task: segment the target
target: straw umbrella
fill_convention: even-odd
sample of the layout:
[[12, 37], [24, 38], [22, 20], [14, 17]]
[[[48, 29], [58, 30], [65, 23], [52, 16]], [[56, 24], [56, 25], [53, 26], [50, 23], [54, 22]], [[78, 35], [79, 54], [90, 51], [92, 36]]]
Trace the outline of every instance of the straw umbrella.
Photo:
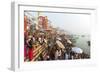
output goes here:
[[65, 49], [65, 47], [58, 39], [56, 42], [58, 46], [62, 49]]

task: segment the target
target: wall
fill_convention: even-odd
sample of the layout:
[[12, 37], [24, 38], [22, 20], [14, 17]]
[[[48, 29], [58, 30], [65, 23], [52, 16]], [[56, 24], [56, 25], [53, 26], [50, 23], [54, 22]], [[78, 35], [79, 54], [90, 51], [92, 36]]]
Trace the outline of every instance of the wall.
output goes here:
[[[11, 31], [10, 33], [11, 27], [11, 10], [10, 12], [11, 6], [11, 1], [15, 1], [13, 0], [1, 0], [0, 3], [0, 73], [11, 73], [13, 72], [9, 70], [10, 64], [11, 59], [10, 61], [11, 55], [10, 57], [11, 49], [10, 43], [11, 37], [10, 39], [11, 35], [10, 37]], [[98, 46], [96, 48], [97, 52], [98, 62], [98, 66], [96, 67], [82, 67], [74, 68], [76, 67], [70, 68], [70, 67], [66, 69], [67, 68], [58, 69], [46, 70], [35, 71], [36, 73], [49, 73], [47, 72], [51, 73], [53, 72], [58, 73], [62, 73], [60, 72], [66, 73], [70, 72], [71, 73], [71, 72], [76, 73], [74, 72], [81, 73], [79, 72], [84, 73], [88, 72], [90, 73], [94, 73], [94, 72], [98, 73], [100, 71], [98, 70], [100, 67], [100, 62], [99, 64], [100, 59], [99, 54], [100, 56], [99, 50], [100, 52], [99, 45], [100, 44], [98, 44], [100, 40], [99, 36], [100, 37], [99, 31], [100, 31], [99, 27], [100, 29], [100, 24], [99, 26], [100, 22], [99, 20], [100, 18], [100, 6], [99, 2], [100, 4], [99, 0], [15, 0], [18, 1], [23, 1], [28, 2], [28, 1], [38, 4], [53, 4], [58, 5], [58, 4], [62, 5], [71, 4], [81, 5], [85, 5], [89, 6], [90, 5], [97, 6], [98, 10], [97, 13], [98, 13], [97, 17], [98, 21], [98, 25], [95, 25], [96, 29], [96, 31], [94, 35], [96, 35], [98, 36], [95, 36], [95, 40], [93, 40], [97, 43], [94, 45]], [[33, 73], [34, 71], [28, 71], [31, 72]], [[27, 71], [26, 71], [26, 73], [29, 72]], [[21, 73], [23, 73], [22, 71]]]

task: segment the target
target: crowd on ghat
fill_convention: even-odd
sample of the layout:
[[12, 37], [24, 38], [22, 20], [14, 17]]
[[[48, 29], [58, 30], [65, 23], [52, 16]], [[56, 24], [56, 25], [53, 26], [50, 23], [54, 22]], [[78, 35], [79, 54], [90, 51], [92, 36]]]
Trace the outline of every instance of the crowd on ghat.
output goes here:
[[[84, 53], [84, 51], [80, 48], [76, 47], [71, 40], [69, 40], [65, 34], [56, 34], [58, 33], [54, 34], [49, 33], [51, 32], [46, 31], [42, 31], [34, 29], [34, 32], [30, 33], [30, 30], [26, 30], [25, 29], [24, 36], [24, 59], [25, 63], [27, 61], [41, 61], [56, 60], [64, 60], [79, 59], [87, 59], [91, 57], [89, 55]], [[32, 27], [30, 25], [29, 29]]]

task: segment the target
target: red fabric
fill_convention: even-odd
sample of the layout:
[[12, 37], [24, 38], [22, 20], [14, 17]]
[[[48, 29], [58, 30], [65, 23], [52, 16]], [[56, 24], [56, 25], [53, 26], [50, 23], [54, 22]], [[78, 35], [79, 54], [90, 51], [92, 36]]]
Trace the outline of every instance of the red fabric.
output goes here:
[[30, 62], [33, 58], [33, 50], [31, 49], [30, 48], [28, 53], [29, 57]]

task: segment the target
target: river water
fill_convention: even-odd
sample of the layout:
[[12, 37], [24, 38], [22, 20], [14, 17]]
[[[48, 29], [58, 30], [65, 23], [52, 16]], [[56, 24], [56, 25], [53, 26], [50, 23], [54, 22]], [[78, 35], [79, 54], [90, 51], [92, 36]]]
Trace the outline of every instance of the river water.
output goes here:
[[75, 36], [72, 37], [74, 38], [76, 42], [74, 42], [74, 44], [75, 46], [80, 48], [84, 50], [83, 51], [87, 54], [90, 55], [90, 49], [91, 51], [89, 44], [88, 46], [88, 41], [90, 41], [90, 35], [78, 35], [77, 37]]

